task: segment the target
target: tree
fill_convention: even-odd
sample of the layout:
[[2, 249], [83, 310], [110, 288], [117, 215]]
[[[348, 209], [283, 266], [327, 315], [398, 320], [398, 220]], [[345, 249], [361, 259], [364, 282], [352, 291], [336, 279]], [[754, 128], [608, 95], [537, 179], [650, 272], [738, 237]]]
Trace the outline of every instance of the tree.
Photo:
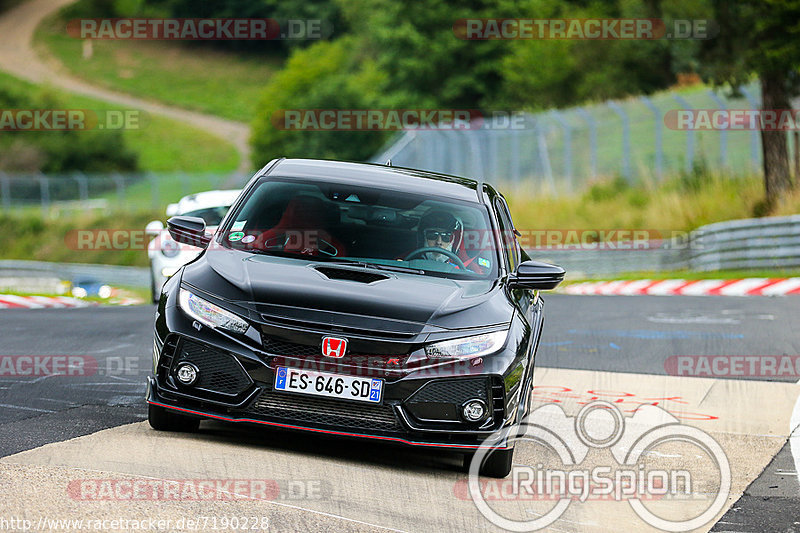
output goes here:
[[[715, 21], [719, 26], [719, 34], [706, 42], [701, 52], [702, 74], [704, 78], [718, 86], [728, 84], [735, 89], [750, 80], [753, 74], [757, 75], [761, 86], [763, 110], [787, 110], [791, 108], [791, 98], [800, 94], [800, 69], [800, 0], [739, 0], [733, 3], [726, 0], [712, 0]], [[793, 187], [789, 167], [787, 137], [785, 132], [761, 130], [763, 162], [767, 211], [771, 209], [782, 196]]]

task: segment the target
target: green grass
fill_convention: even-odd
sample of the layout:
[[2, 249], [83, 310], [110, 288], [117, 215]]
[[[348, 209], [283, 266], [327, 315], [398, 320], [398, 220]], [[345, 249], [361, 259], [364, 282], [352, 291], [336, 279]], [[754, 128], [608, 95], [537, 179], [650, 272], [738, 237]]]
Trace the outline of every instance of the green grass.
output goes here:
[[[238, 166], [239, 156], [233, 145], [208, 133], [172, 120], [150, 115], [146, 115], [139, 129], [127, 129], [122, 132], [127, 144], [139, 154], [139, 165], [142, 170], [155, 172], [180, 171], [189, 173], [204, 172], [230, 172]], [[43, 88], [0, 71], [0, 84], [30, 92], [45, 92], [53, 95], [61, 107], [71, 109], [89, 109], [98, 111], [119, 110], [120, 106], [57, 90], [49, 87]], [[4, 134], [25, 136], [26, 132]]]
[[[91, 60], [82, 57], [83, 41], [67, 35], [64, 15], [59, 14], [45, 20], [36, 31], [35, 43], [57, 59], [72, 73], [95, 84], [141, 97], [248, 123], [253, 119], [260, 94], [274, 72], [280, 68], [282, 61], [279, 57], [248, 55], [223, 52], [210, 48], [209, 43], [179, 43], [159, 41], [94, 40]], [[81, 8], [79, 1], [74, 8]]]
[[0, 214], [0, 259], [18, 259], [59, 262], [86, 263], [132, 266], [145, 266], [149, 264], [145, 246], [150, 237], [144, 237], [141, 242], [145, 245], [134, 248], [85, 250], [78, 249], [75, 230], [110, 230], [114, 229], [135, 230], [142, 230], [149, 221], [156, 219], [163, 219], [163, 212], [152, 210], [142, 210], [134, 212], [112, 212], [103, 214], [83, 213], [61, 216], [56, 219], [42, 218], [38, 213], [20, 214]]
[[[751, 218], [759, 213], [764, 195], [763, 181], [758, 177], [738, 177], [720, 174], [691, 174], [672, 178], [658, 184], [649, 181], [633, 186], [621, 179], [600, 181], [595, 183], [582, 194], [550, 196], [519, 188], [509, 195], [509, 202], [516, 226], [521, 230], [564, 229], [641, 229], [661, 231], [690, 231], [704, 225], [732, 219]], [[800, 192], [787, 196], [769, 215], [783, 215], [800, 213]]]

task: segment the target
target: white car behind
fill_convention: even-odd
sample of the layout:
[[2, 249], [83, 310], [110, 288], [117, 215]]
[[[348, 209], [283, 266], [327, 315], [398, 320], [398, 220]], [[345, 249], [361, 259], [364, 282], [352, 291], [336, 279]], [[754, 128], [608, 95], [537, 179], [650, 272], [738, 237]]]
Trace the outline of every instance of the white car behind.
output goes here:
[[[155, 237], [148, 243], [148, 254], [150, 262], [151, 290], [151, 296], [154, 303], [158, 301], [163, 284], [185, 264], [192, 260], [201, 252], [200, 248], [178, 243], [173, 240], [161, 221], [155, 220], [147, 224], [146, 233]], [[215, 190], [184, 196], [178, 203], [169, 205], [166, 210], [167, 217], [179, 215], [200, 217], [204, 220], [208, 231], [213, 233], [232, 204], [242, 190]]]

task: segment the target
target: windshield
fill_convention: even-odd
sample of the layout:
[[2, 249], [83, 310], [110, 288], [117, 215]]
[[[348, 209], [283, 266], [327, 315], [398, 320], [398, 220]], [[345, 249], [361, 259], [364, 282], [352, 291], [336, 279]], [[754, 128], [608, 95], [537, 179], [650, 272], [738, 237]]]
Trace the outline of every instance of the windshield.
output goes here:
[[230, 206], [217, 206], [213, 207], [199, 209], [185, 213], [181, 216], [190, 216], [202, 218], [205, 222], [206, 226], [218, 226], [221, 222], [228, 210]]
[[[492, 234], [486, 208], [480, 204], [383, 189], [333, 183], [270, 178], [259, 183], [231, 219], [221, 238], [223, 246], [253, 252], [324, 261], [353, 262], [366, 267], [398, 270], [443, 277], [486, 279], [497, 276], [496, 247], [480, 242]], [[483, 239], [470, 238], [480, 234]]]

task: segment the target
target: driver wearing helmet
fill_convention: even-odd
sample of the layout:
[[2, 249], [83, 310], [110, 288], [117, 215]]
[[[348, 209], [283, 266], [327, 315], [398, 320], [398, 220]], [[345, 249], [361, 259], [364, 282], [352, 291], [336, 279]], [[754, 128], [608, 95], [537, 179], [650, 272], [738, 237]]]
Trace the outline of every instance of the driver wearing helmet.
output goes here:
[[[418, 245], [422, 248], [438, 248], [452, 252], [458, 252], [460, 241], [464, 229], [461, 221], [451, 214], [442, 210], [432, 209], [421, 217], [418, 227]], [[431, 251], [420, 254], [423, 258], [442, 262], [460, 268], [448, 255]]]

